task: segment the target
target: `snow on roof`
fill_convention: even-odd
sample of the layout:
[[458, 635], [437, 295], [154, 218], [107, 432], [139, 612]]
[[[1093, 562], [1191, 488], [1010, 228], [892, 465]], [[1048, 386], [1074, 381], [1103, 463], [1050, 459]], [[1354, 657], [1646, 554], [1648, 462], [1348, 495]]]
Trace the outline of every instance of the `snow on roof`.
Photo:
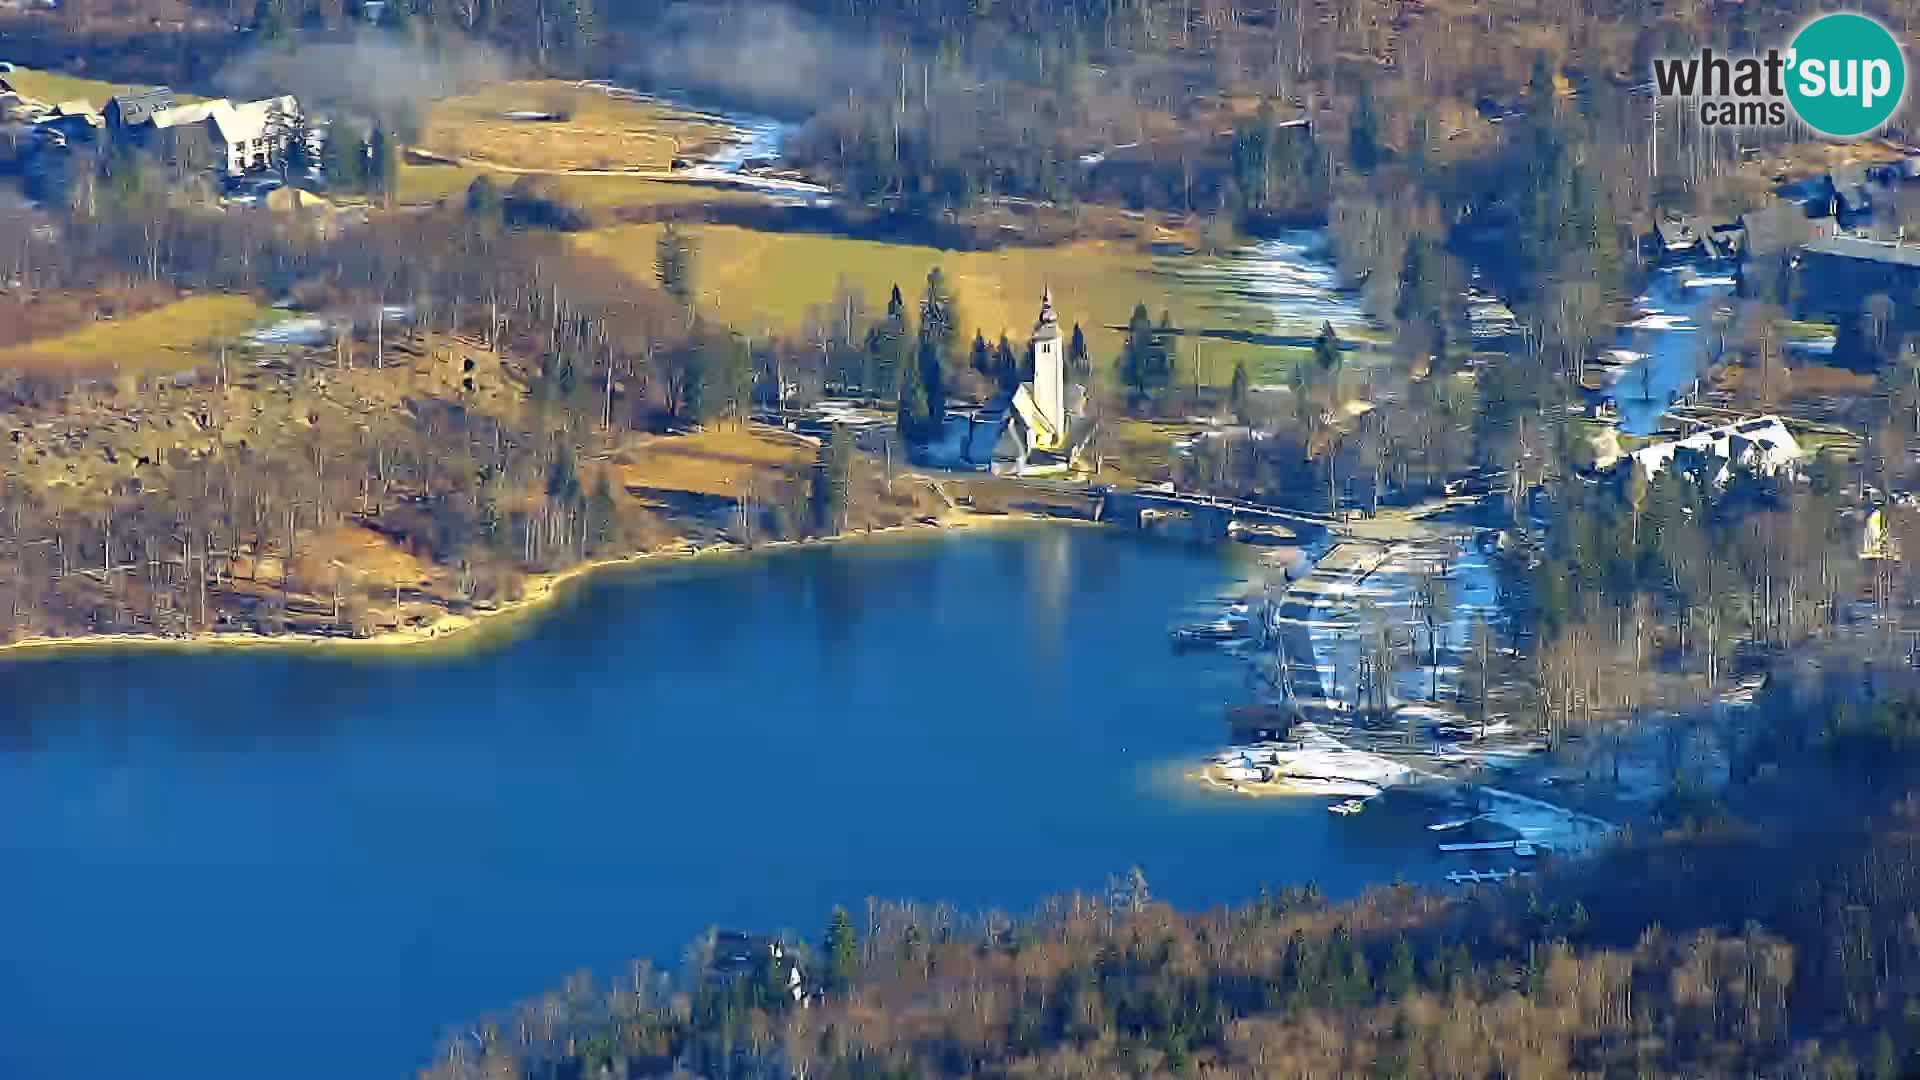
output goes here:
[[261, 138], [275, 115], [290, 119], [298, 114], [298, 105], [290, 94], [236, 105], [227, 99], [219, 99], [157, 111], [152, 118], [157, 128], [170, 128], [191, 125], [211, 120], [224, 140], [231, 144]]
[[225, 99], [212, 100], [158, 110], [154, 113], [152, 119], [156, 127], [169, 128], [199, 123], [211, 116], [216, 108], [231, 109], [231, 103]]
[[[1628, 455], [1640, 463], [1650, 478], [1677, 458], [1692, 459], [1710, 457], [1733, 463], [1749, 465], [1764, 474], [1771, 474], [1802, 456], [1802, 449], [1777, 415], [1765, 415], [1702, 431], [1682, 439], [1648, 445]], [[1723, 481], [1730, 470], [1723, 465], [1714, 476], [1715, 482]]]

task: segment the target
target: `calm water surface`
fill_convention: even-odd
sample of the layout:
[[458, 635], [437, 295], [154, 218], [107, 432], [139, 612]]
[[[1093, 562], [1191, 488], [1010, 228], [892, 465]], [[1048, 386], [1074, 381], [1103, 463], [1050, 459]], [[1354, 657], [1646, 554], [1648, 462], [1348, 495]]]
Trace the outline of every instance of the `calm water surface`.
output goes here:
[[1243, 666], [1217, 654], [1171, 654], [1165, 632], [1243, 578], [1246, 567], [1211, 551], [1162, 546], [1102, 529], [1043, 527], [772, 554], [597, 578], [493, 647], [425, 658], [251, 651], [87, 655], [0, 665], [0, 1078], [402, 1078], [423, 1062], [446, 1027], [550, 987], [580, 967], [612, 974], [641, 954], [672, 964], [688, 940], [713, 923], [818, 934], [830, 907], [881, 895], [1018, 909], [1140, 863], [1157, 895], [1189, 907], [1247, 899], [1263, 884], [1316, 879], [1332, 893], [1433, 869], [1409, 810], [1335, 819], [1318, 799], [1250, 801], [1192, 790], [1177, 774], [1223, 740], [1221, 706], [1246, 697]]

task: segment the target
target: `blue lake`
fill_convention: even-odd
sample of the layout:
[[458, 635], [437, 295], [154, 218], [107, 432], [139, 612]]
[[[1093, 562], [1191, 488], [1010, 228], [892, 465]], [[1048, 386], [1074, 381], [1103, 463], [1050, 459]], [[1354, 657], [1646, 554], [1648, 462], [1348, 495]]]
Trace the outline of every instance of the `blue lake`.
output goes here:
[[715, 559], [601, 575], [481, 646], [419, 655], [263, 650], [62, 654], [0, 663], [0, 1077], [28, 1080], [405, 1077], [424, 1062], [448, 1027], [556, 985], [571, 970], [617, 973], [638, 955], [672, 966], [689, 940], [713, 924], [819, 934], [832, 904], [859, 906], [868, 895], [1018, 910], [1140, 864], [1157, 896], [1194, 908], [1249, 899], [1261, 885], [1315, 880], [1336, 895], [1399, 876], [1432, 880], [1431, 850], [1406, 809], [1336, 819], [1320, 799], [1250, 800], [1197, 789], [1180, 776], [1225, 739], [1221, 707], [1248, 699], [1245, 664], [1219, 654], [1170, 652], [1168, 626], [1199, 616], [1254, 569], [1220, 551], [1167, 546], [1100, 528], [1033, 526]]

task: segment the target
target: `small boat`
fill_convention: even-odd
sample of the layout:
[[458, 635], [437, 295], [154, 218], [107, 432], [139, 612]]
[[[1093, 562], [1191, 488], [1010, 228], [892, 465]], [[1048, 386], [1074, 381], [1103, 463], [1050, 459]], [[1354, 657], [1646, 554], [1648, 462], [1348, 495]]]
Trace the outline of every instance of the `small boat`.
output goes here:
[[1330, 805], [1327, 809], [1331, 813], [1343, 815], [1351, 815], [1361, 813], [1365, 807], [1364, 799], [1348, 799], [1342, 802]]
[[1172, 639], [1176, 644], [1185, 645], [1216, 644], [1231, 641], [1244, 636], [1244, 624], [1222, 618], [1213, 622], [1178, 628], [1172, 632]]
[[1427, 825], [1428, 830], [1438, 832], [1456, 830], [1483, 819], [1486, 815], [1480, 814], [1463, 818], [1448, 820]]
[[1277, 778], [1293, 790], [1315, 794], [1357, 796], [1363, 798], [1370, 798], [1381, 793], [1381, 788], [1377, 785], [1349, 778], [1283, 774]]
[[1445, 843], [1437, 845], [1439, 852], [1505, 851], [1515, 850], [1517, 845], [1521, 841], [1506, 840], [1500, 841]]

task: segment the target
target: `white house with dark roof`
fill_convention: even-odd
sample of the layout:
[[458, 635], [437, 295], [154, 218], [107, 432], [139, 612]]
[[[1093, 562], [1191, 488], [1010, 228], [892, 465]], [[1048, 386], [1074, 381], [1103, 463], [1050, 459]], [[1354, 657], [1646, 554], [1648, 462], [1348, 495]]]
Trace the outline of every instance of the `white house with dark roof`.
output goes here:
[[109, 98], [102, 110], [102, 115], [107, 127], [117, 133], [124, 129], [131, 129], [150, 122], [155, 114], [178, 105], [177, 97], [169, 87], [158, 87], [147, 90], [122, 93]]
[[268, 167], [284, 151], [301, 116], [296, 98], [283, 96], [236, 104], [224, 98], [153, 111], [150, 121], [156, 131], [179, 147], [185, 139], [201, 139], [211, 154], [211, 162], [231, 176]]
[[1736, 467], [1750, 469], [1758, 475], [1771, 476], [1793, 468], [1803, 455], [1803, 450], [1778, 416], [1766, 415], [1698, 432], [1682, 439], [1650, 444], [1627, 455], [1641, 466], [1650, 479], [1669, 466], [1679, 467], [1686, 475], [1697, 475], [1696, 469], [1704, 468], [1709, 482], [1725, 485]]

